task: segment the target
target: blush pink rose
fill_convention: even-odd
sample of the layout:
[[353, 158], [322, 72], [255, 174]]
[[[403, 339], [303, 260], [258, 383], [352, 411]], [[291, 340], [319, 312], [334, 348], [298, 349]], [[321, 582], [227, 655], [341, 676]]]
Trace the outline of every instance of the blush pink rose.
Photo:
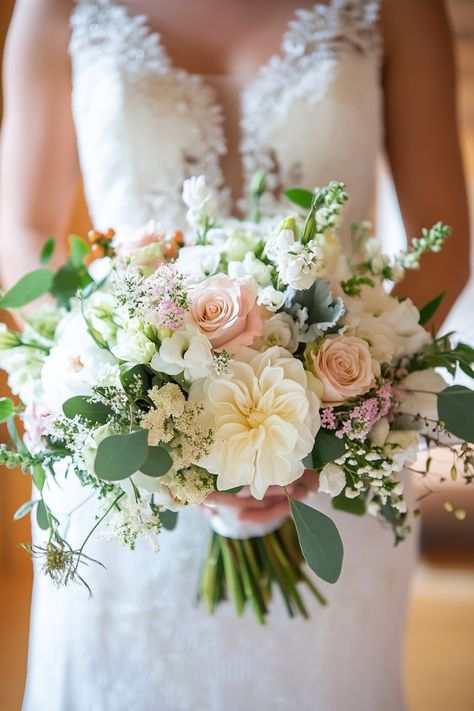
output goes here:
[[225, 349], [231, 354], [235, 353], [240, 346], [251, 346], [256, 338], [261, 335], [263, 327], [263, 311], [256, 303], [257, 291], [255, 287], [247, 282], [240, 282], [223, 274], [217, 274], [206, 279], [192, 288], [190, 292], [190, 314], [193, 322], [209, 339], [214, 349]]
[[311, 352], [311, 357], [314, 374], [322, 381], [324, 388], [322, 399], [323, 405], [335, 405], [340, 404], [351, 398], [366, 393], [374, 384], [376, 375], [379, 371], [379, 364], [372, 359], [367, 341], [354, 336], [340, 336], [326, 339], [319, 350]]

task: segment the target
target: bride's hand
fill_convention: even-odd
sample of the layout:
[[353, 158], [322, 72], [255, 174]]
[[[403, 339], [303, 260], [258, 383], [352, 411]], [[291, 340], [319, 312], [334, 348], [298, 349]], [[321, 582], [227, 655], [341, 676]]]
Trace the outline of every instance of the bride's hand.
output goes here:
[[216, 512], [205, 506], [209, 503], [228, 506], [239, 509], [239, 520], [260, 523], [265, 523], [289, 515], [289, 507], [287, 495], [294, 499], [303, 500], [310, 492], [318, 490], [318, 476], [314, 471], [306, 469], [302, 477], [285, 489], [279, 486], [273, 486], [268, 489], [263, 500], [259, 500], [249, 497], [245, 497], [219, 492], [212, 493], [206, 499], [204, 506], [211, 515]]

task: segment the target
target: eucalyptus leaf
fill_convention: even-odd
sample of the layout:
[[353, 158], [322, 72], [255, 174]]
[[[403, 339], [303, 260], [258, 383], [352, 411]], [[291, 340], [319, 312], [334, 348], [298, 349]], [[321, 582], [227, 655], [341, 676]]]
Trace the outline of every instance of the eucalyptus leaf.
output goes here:
[[80, 274], [78, 270], [71, 262], [67, 262], [64, 266], [59, 269], [54, 276], [51, 286], [51, 293], [57, 300], [60, 306], [68, 307], [70, 299], [74, 297], [80, 287]]
[[13, 516], [13, 520], [19, 520], [28, 514], [31, 510], [38, 502], [38, 500], [30, 500], [21, 505], [16, 511]]
[[75, 268], [79, 269], [83, 266], [84, 258], [91, 250], [90, 246], [83, 238], [76, 235], [69, 235], [70, 255], [70, 261]]
[[36, 511], [36, 519], [39, 527], [43, 530], [47, 530], [49, 527], [49, 522], [48, 513], [45, 505], [43, 500], [39, 500]]
[[40, 253], [40, 262], [44, 265], [48, 264], [51, 259], [54, 252], [55, 246], [56, 241], [54, 237], [52, 237], [46, 241]]
[[334, 432], [321, 427], [316, 436], [312, 454], [313, 464], [314, 469], [319, 471], [328, 463], [336, 460], [344, 454], [345, 450], [345, 445], [343, 441], [336, 436]]
[[474, 391], [462, 385], [453, 385], [448, 387], [439, 393], [437, 398], [438, 406], [438, 416], [445, 424], [446, 428], [450, 433], [463, 440], [474, 443]]
[[434, 298], [423, 307], [420, 310], [420, 317], [419, 321], [420, 325], [423, 325], [432, 318], [438, 309], [444, 298], [446, 292], [442, 292]]
[[130, 476], [141, 469], [148, 456], [147, 432], [141, 429], [129, 434], [123, 435], [113, 435], [106, 438], [100, 442], [97, 451], [94, 466], [95, 473], [101, 478], [108, 481], [118, 481], [126, 478]]
[[63, 403], [63, 411], [65, 416], [72, 420], [77, 414], [92, 423], [97, 424], [104, 424], [108, 422], [113, 414], [112, 409], [105, 404], [91, 401], [87, 396], [74, 396]]
[[13, 401], [9, 398], [5, 397], [0, 397], [0, 422], [4, 422], [7, 421], [14, 411], [14, 405]]
[[286, 196], [291, 202], [303, 208], [308, 210], [312, 207], [312, 203], [314, 198], [314, 193], [304, 189], [298, 188], [292, 188], [284, 192]]
[[0, 308], [19, 308], [28, 304], [47, 293], [50, 289], [52, 284], [54, 275], [51, 270], [44, 268], [40, 268], [27, 274], [23, 277], [8, 291], [3, 296], [0, 300]]
[[153, 373], [144, 365], [139, 364], [132, 367], [126, 366], [122, 366], [120, 376], [121, 383], [124, 389], [132, 399], [144, 399], [147, 395], [152, 386]]
[[148, 449], [148, 455], [144, 463], [140, 468], [140, 471], [148, 476], [157, 478], [166, 474], [171, 467], [173, 462], [171, 456], [164, 448], [157, 446], [150, 446]]
[[159, 516], [160, 521], [163, 527], [167, 530], [174, 530], [177, 524], [178, 517], [178, 513], [170, 510], [166, 510], [164, 511], [160, 511]]
[[41, 492], [43, 488], [45, 482], [46, 476], [44, 468], [39, 464], [31, 467], [31, 473], [33, 481], [37, 489]]
[[347, 498], [344, 493], [342, 493], [330, 500], [334, 509], [359, 516], [365, 515], [366, 511], [366, 505], [364, 499], [360, 496], [353, 499]]
[[304, 503], [289, 498], [291, 513], [296, 526], [298, 537], [303, 555], [310, 568], [321, 578], [327, 582], [334, 583], [338, 580], [341, 572], [344, 552], [342, 541], [336, 526], [329, 517]]

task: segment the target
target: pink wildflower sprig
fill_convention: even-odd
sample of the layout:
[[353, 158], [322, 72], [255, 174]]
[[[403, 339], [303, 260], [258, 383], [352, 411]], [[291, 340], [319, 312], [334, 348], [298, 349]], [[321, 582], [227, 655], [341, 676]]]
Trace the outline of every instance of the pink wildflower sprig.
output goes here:
[[173, 264], [168, 263], [160, 265], [156, 271], [147, 281], [149, 295], [151, 303], [150, 316], [156, 328], [167, 328], [175, 331], [182, 327], [185, 315], [189, 308], [188, 292], [185, 283], [185, 276], [177, 270]]
[[351, 440], [363, 441], [378, 420], [388, 415], [397, 401], [397, 392], [390, 381], [382, 381], [376, 389], [372, 389], [366, 396], [354, 402], [352, 407], [345, 406], [343, 410], [332, 407], [324, 408], [321, 412], [321, 425], [327, 429], [335, 431], [336, 436], [341, 439], [346, 436]]

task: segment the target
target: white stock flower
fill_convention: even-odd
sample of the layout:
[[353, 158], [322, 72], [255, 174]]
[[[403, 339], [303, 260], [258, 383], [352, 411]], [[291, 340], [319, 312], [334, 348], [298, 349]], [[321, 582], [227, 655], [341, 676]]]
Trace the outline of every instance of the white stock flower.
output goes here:
[[165, 373], [169, 375], [177, 375], [182, 373], [187, 381], [192, 381], [208, 376], [213, 363], [211, 346], [208, 338], [192, 325], [187, 325], [184, 330], [177, 331], [163, 341], [158, 353], [155, 354], [151, 361], [151, 366], [155, 371]]
[[147, 337], [144, 332], [145, 323], [136, 317], [124, 322], [123, 327], [118, 330], [117, 334], [116, 345], [111, 349], [113, 354], [119, 359], [129, 363], [138, 364], [148, 363], [156, 352], [156, 347]]
[[297, 350], [299, 341], [299, 330], [291, 316], [287, 313], [280, 313], [264, 321], [262, 336], [263, 340], [267, 347], [277, 346], [287, 349], [291, 354]]
[[393, 308], [385, 312], [382, 317], [385, 324], [392, 328], [396, 338], [396, 356], [410, 355], [420, 350], [424, 345], [430, 341], [430, 335], [419, 323], [420, 314], [418, 310], [409, 298], [397, 303]]
[[328, 494], [332, 497], [338, 496], [343, 490], [346, 484], [346, 477], [343, 468], [332, 462], [330, 462], [324, 466], [319, 475], [319, 492]]
[[276, 258], [276, 263], [281, 280], [293, 288], [302, 290], [310, 288], [316, 279], [324, 273], [324, 255], [322, 250], [314, 240], [303, 246], [300, 242], [295, 242], [286, 249], [281, 249]]
[[283, 307], [286, 301], [287, 296], [287, 292], [282, 292], [276, 289], [272, 286], [266, 286], [258, 292], [257, 303], [266, 307], [270, 311], [276, 311]]
[[195, 227], [203, 217], [211, 217], [214, 210], [212, 195], [204, 176], [202, 175], [196, 177], [192, 177], [184, 181], [182, 196], [183, 200], [188, 207], [187, 218], [190, 225]]
[[227, 374], [208, 378], [191, 387], [190, 398], [204, 403], [206, 423], [213, 429], [216, 438], [209, 454], [199, 464], [218, 476], [217, 485], [220, 490], [249, 485], [252, 496], [261, 500], [270, 484], [284, 486], [298, 479], [304, 471], [303, 459], [312, 449], [315, 436], [320, 426], [319, 401], [315, 394], [308, 388], [307, 379], [302, 363], [294, 358], [284, 349], [273, 347], [263, 353], [244, 347], [237, 353], [238, 360], [232, 360]]

